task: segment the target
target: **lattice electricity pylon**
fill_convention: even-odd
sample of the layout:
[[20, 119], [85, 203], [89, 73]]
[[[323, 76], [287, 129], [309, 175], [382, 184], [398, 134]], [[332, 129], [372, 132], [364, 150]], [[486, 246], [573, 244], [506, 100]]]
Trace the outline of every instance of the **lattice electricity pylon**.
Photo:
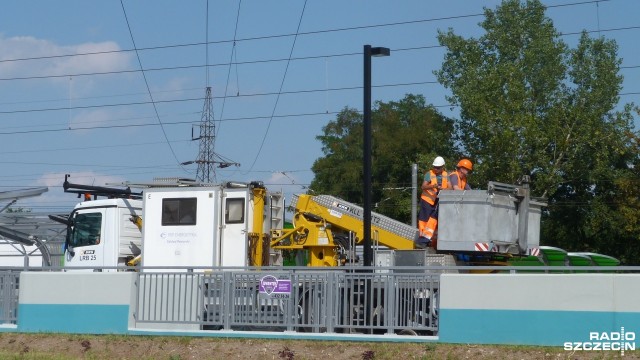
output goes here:
[[196, 180], [208, 183], [216, 181], [215, 170], [212, 163], [215, 143], [215, 125], [213, 121], [213, 108], [211, 87], [206, 87], [206, 91], [205, 102], [203, 108], [200, 125], [199, 150], [196, 176]]
[[200, 125], [198, 125], [199, 129], [199, 136], [195, 138], [192, 130], [192, 140], [199, 140], [199, 152], [197, 160], [184, 162], [182, 165], [186, 165], [196, 163], [198, 166], [196, 173], [196, 180], [205, 183], [214, 183], [216, 180], [215, 167], [224, 168], [228, 167], [232, 165], [239, 166], [238, 163], [228, 161], [214, 152], [215, 140], [215, 126], [213, 118], [213, 107], [211, 87], [207, 87], [206, 90], [205, 102], [203, 108]]

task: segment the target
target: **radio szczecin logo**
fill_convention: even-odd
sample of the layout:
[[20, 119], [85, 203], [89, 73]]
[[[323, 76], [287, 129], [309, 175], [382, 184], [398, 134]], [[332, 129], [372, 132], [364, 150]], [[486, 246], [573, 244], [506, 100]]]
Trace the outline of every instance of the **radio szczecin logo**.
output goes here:
[[623, 326], [619, 332], [589, 332], [589, 340], [582, 342], [564, 342], [564, 350], [571, 351], [621, 351], [621, 355], [624, 355], [624, 351], [628, 350], [632, 351], [636, 349], [635, 343], [636, 337], [635, 332], [626, 332]]

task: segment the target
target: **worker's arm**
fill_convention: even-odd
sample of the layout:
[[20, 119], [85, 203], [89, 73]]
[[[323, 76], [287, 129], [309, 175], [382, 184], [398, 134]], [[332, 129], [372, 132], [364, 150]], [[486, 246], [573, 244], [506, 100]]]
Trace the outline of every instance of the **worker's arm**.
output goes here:
[[[447, 174], [446, 176], [448, 179], [446, 188], [441, 188], [441, 190], [444, 189], [448, 190], [452, 190], [453, 188], [451, 180], [451, 174]], [[443, 175], [443, 183], [445, 178]]]
[[457, 177], [455, 173], [449, 175], [449, 183], [450, 189], [457, 190], [462, 190], [464, 189], [460, 188]]
[[431, 184], [430, 182], [424, 181], [421, 188], [424, 191], [432, 189], [442, 190], [442, 186], [437, 184]]
[[422, 184], [422, 187], [421, 187], [423, 191], [426, 190], [434, 189], [435, 188], [439, 188], [439, 186], [435, 184], [431, 184], [430, 182], [426, 181], [425, 180]]

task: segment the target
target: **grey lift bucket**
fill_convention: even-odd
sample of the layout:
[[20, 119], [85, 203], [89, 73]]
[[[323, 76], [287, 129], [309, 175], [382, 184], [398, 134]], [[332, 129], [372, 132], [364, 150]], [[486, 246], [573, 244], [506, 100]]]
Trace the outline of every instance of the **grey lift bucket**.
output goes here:
[[442, 190], [439, 195], [439, 207], [437, 249], [443, 251], [494, 252], [517, 254], [526, 254], [530, 249], [537, 248], [539, 243], [541, 208], [547, 205], [543, 202], [530, 199], [528, 185], [519, 186], [496, 183], [489, 183], [489, 190], [470, 190], [464, 191]]

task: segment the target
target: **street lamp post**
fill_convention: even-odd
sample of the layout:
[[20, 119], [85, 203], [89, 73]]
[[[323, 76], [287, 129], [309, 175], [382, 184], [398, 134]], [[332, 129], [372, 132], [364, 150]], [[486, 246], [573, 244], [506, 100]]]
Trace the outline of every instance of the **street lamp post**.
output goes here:
[[363, 208], [364, 214], [363, 257], [364, 266], [371, 266], [373, 256], [371, 238], [371, 176], [371, 169], [372, 165], [371, 158], [371, 139], [372, 135], [371, 118], [371, 57], [376, 56], [390, 56], [390, 49], [382, 47], [377, 47], [373, 48], [369, 45], [364, 45], [364, 88], [363, 123], [364, 127], [363, 132], [364, 139], [363, 144], [363, 166], [364, 188], [364, 200]]

